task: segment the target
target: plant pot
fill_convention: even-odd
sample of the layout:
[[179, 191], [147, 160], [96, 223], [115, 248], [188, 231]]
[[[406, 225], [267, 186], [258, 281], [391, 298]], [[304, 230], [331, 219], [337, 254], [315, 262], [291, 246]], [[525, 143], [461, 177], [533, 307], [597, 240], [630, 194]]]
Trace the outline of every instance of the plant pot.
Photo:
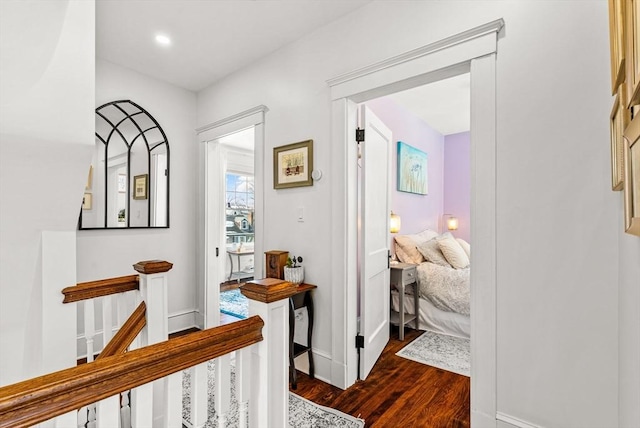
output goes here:
[[297, 267], [284, 267], [284, 280], [292, 283], [297, 285], [301, 284], [304, 280], [304, 268], [301, 266]]

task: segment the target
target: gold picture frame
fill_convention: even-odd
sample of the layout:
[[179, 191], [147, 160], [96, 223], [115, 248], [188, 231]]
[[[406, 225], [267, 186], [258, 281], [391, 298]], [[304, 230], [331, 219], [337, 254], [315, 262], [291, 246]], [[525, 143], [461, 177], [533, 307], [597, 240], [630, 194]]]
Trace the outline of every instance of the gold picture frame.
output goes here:
[[138, 175], [134, 177], [134, 183], [133, 181], [134, 186], [133, 197], [134, 200], [146, 200], [148, 197], [148, 174], [141, 174], [143, 175]]
[[634, 118], [624, 132], [624, 162], [625, 174], [624, 197], [625, 232], [635, 235], [640, 236], [640, 137], [640, 116]]
[[624, 5], [622, 9], [624, 26], [623, 35], [625, 39], [626, 87], [627, 85], [627, 96], [628, 108], [640, 104], [640, 0], [617, 0]]
[[625, 106], [625, 93], [624, 88], [620, 87], [614, 101], [610, 116], [610, 132], [611, 154], [612, 190], [617, 191], [622, 191], [624, 184], [624, 140], [623, 133], [630, 120], [630, 112]]
[[84, 193], [82, 205], [82, 210], [91, 210], [92, 208], [92, 193]]
[[311, 173], [313, 170], [313, 139], [273, 148], [273, 164], [274, 189], [278, 189], [309, 186], [313, 186], [313, 180]]
[[91, 165], [89, 169], [86, 186], [85, 185], [85, 190], [91, 190], [92, 184], [93, 166]]
[[610, 37], [611, 87], [612, 95], [616, 94], [619, 87], [625, 80], [626, 64], [626, 27], [625, 16], [626, 0], [609, 0], [609, 27]]

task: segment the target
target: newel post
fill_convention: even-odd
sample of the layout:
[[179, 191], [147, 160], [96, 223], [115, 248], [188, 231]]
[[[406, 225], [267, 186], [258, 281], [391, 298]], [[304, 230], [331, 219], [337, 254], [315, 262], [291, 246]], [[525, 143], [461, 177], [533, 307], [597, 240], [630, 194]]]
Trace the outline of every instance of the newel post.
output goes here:
[[146, 329], [147, 331], [146, 340], [143, 336], [143, 346], [154, 344], [168, 339], [168, 273], [173, 266], [171, 262], [156, 260], [136, 262], [133, 267], [139, 274], [139, 289], [143, 300], [146, 304], [147, 310], [146, 316], [147, 320], [147, 324]]
[[258, 315], [266, 322], [262, 332], [264, 340], [253, 346], [252, 357], [253, 361], [252, 366], [257, 371], [258, 384], [252, 386], [249, 404], [249, 426], [288, 427], [289, 412], [288, 403], [288, 376], [289, 298], [296, 293], [296, 285], [273, 278], [267, 278], [250, 282], [241, 287], [241, 291], [249, 300], [249, 316]]

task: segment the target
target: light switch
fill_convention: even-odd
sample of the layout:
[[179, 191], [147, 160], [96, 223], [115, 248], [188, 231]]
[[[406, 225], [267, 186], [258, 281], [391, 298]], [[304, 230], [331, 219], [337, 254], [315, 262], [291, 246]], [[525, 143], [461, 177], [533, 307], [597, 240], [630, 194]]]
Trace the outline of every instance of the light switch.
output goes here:
[[297, 218], [298, 222], [304, 222], [304, 211], [303, 207], [298, 207], [297, 212]]

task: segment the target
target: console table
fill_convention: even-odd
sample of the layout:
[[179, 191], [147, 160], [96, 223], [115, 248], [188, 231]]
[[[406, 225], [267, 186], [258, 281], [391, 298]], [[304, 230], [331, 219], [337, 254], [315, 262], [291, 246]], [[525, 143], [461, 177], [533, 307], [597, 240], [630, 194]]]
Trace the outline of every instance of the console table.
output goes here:
[[[242, 278], [254, 277], [253, 269], [249, 272], [245, 272], [241, 271], [241, 264], [240, 260], [241, 256], [254, 255], [254, 250], [240, 250], [242, 251], [234, 250], [227, 250], [230, 262], [230, 273], [228, 279], [237, 278], [238, 283]], [[238, 265], [238, 270], [234, 273], [233, 255], [237, 255]]]
[[[309, 364], [309, 376], [314, 379], [314, 364], [311, 346], [312, 340], [314, 310], [312, 292], [318, 286], [310, 284], [303, 283], [298, 285], [296, 294], [290, 297], [289, 320], [289, 349], [290, 373], [292, 389], [297, 389], [297, 377], [294, 359], [298, 356], [307, 353]], [[295, 324], [295, 310], [306, 306], [308, 317], [307, 342], [307, 346], [302, 345], [294, 342]]]

